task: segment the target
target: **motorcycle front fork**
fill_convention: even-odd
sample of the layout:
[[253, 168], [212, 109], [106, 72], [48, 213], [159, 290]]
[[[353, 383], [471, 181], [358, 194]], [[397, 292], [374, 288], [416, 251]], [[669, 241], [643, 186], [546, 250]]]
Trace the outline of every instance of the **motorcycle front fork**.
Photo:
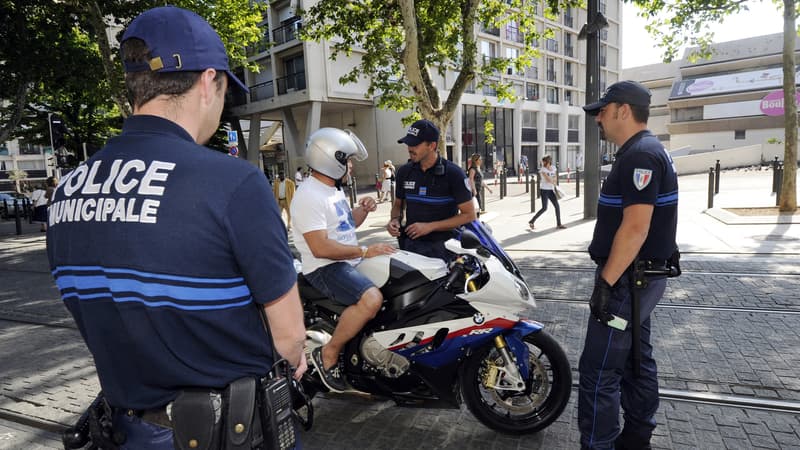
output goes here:
[[497, 335], [494, 339], [494, 344], [496, 349], [503, 359], [503, 365], [498, 365], [492, 360], [488, 361], [488, 365], [486, 375], [483, 383], [485, 387], [489, 389], [513, 391], [520, 391], [525, 389], [525, 384], [515, 360], [509, 351], [507, 344], [503, 335]]

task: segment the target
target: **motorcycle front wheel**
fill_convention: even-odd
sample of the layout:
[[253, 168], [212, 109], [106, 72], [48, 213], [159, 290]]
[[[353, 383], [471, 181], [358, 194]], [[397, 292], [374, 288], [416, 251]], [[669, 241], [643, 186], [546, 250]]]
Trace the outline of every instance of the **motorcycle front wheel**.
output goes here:
[[460, 380], [461, 391], [465, 403], [472, 414], [488, 427], [503, 432], [516, 434], [537, 432], [548, 426], [560, 416], [569, 401], [572, 383], [569, 361], [560, 345], [551, 337], [544, 330], [524, 336], [524, 341], [529, 349], [528, 367], [529, 371], [525, 392], [510, 390], [494, 389], [498, 381], [496, 368], [504, 366], [504, 360], [493, 344], [488, 345], [471, 356], [465, 363]]

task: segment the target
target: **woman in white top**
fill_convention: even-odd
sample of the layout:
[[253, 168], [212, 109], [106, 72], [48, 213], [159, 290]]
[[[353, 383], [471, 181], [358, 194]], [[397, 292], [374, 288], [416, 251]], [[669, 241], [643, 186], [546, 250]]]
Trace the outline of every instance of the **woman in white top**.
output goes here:
[[533, 217], [529, 222], [530, 229], [534, 230], [534, 223], [547, 209], [548, 200], [552, 202], [555, 210], [558, 230], [566, 228], [561, 222], [560, 209], [557, 197], [555, 193], [555, 186], [557, 183], [557, 172], [555, 168], [552, 164], [552, 157], [548, 155], [542, 158], [542, 166], [539, 171], [540, 177], [540, 191], [542, 202], [542, 207]]

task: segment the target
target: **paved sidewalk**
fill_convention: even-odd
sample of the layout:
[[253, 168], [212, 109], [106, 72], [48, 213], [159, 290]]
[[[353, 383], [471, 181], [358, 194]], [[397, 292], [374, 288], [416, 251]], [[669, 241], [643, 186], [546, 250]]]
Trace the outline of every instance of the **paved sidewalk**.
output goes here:
[[[0, 221], [0, 355], [0, 449], [59, 448], [59, 436], [18, 423], [19, 417], [59, 424], [71, 423], [99, 389], [90, 355], [58, 297], [46, 260], [44, 235], [35, 224], [23, 224], [23, 235], [16, 235], [13, 221]], [[775, 198], [771, 193], [771, 171], [725, 170], [713, 210], [706, 210], [707, 175], [680, 176], [678, 242], [688, 266], [697, 273], [681, 277], [667, 303], [700, 298], [709, 305], [749, 306], [755, 297], [762, 305], [799, 309], [800, 216], [736, 216], [724, 208], [774, 206]], [[796, 347], [800, 345], [800, 316], [774, 315], [769, 321], [734, 312], [715, 313], [667, 310], [657, 312], [660, 364], [667, 388], [716, 391], [727, 382], [734, 386], [721, 393], [765, 395], [800, 402]], [[355, 400], [333, 395], [316, 398], [318, 421], [315, 429], [304, 437], [308, 449], [369, 448], [577, 448], [575, 392], [560, 420], [540, 434], [524, 437], [503, 436], [486, 429], [464, 410], [414, 409], [392, 407], [390, 402]], [[519, 183], [508, 184], [509, 196], [500, 201], [497, 188], [487, 199], [485, 219], [502, 245], [524, 266], [523, 271], [539, 297], [586, 298], [591, 288], [590, 274], [548, 272], [547, 267], [589, 267], [586, 252], [595, 221], [583, 219], [583, 196], [575, 198], [575, 183], [561, 183], [569, 195], [560, 201], [565, 230], [556, 230], [552, 207], [537, 222], [537, 231], [529, 231], [530, 197]], [[659, 427], [654, 442], [658, 448], [800, 448], [800, 426], [796, 415], [769, 416], [744, 410], [664, 401], [658, 415]], [[538, 314], [545, 319], [547, 328], [564, 346], [576, 371], [587, 312], [586, 304], [541, 302]], [[359, 238], [365, 243], [392, 241], [385, 229], [391, 206], [383, 202], [359, 230]], [[792, 275], [784, 280], [729, 276], [713, 280], [699, 272], [715, 268], [750, 274], [763, 270]], [[748, 393], [744, 384], [753, 384], [756, 376], [767, 376], [762, 388]], [[705, 340], [701, 346], [680, 339], [679, 332]], [[407, 440], [408, 432], [420, 437]]]

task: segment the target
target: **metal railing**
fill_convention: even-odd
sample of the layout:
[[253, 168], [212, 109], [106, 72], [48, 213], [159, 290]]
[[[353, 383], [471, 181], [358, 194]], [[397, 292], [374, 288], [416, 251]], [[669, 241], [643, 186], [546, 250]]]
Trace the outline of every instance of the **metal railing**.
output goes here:
[[296, 90], [302, 90], [306, 88], [306, 82], [305, 71], [299, 72], [275, 79], [279, 95]]
[[272, 30], [272, 32], [275, 43], [278, 45], [297, 39], [297, 32], [302, 26], [302, 19], [297, 16], [294, 20]]
[[268, 81], [266, 82], [260, 83], [250, 87], [250, 95], [251, 101], [256, 101], [271, 98], [275, 95], [274, 89], [274, 85], [273, 81]]

